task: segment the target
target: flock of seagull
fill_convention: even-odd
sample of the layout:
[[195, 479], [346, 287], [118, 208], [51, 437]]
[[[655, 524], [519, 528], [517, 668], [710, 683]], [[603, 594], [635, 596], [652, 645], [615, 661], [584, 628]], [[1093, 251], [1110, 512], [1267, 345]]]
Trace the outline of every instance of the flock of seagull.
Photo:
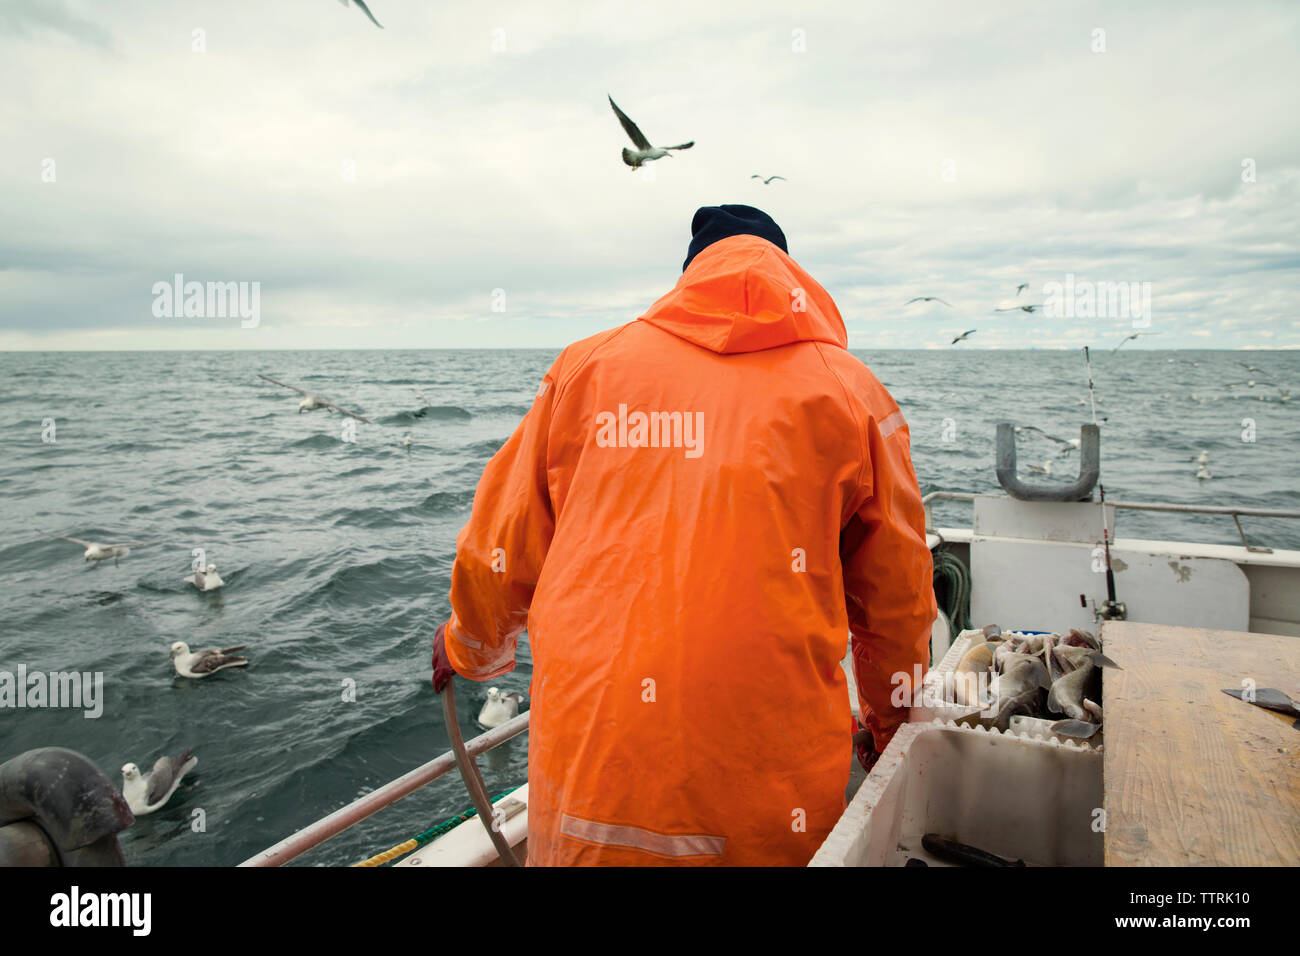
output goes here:
[[[1001, 312], [1020, 311], [1031, 314], [1043, 307], [1038, 304], [1015, 304], [1010, 306], [994, 308], [993, 312]], [[937, 302], [949, 308], [954, 308], [948, 301], [936, 296], [917, 296], [904, 302], [905, 307], [918, 302]], [[955, 345], [965, 340], [971, 335], [978, 331], [977, 327], [965, 331], [953, 338], [949, 345]], [[1030, 285], [1026, 282], [1018, 285], [1015, 293], [1017, 297]]]
[[[185, 777], [198, 763], [191, 749], [177, 755], [159, 757], [150, 771], [142, 773], [137, 764], [128, 761], [121, 769], [123, 794], [133, 814], [138, 817], [151, 814], [167, 804]], [[189, 679], [203, 679], [225, 670], [248, 666], [249, 658], [239, 653], [247, 650], [248, 644], [222, 648], [210, 647], [192, 651], [185, 641], [170, 644], [169, 657], [177, 676]], [[135, 549], [162, 544], [159, 540], [104, 543], [48, 533], [38, 528], [40, 535], [76, 544], [83, 549], [83, 560], [95, 569], [111, 559], [115, 567]], [[489, 729], [517, 716], [523, 697], [517, 692], [504, 693], [494, 686], [490, 690], [478, 716], [479, 726]], [[299, 413], [321, 409], [336, 411], [368, 424], [370, 420], [312, 392], [259, 373], [268, 382], [298, 392], [303, 397], [298, 406]], [[225, 585], [214, 563], [208, 563], [181, 580], [202, 592], [214, 591]], [[408, 451], [412, 442], [408, 433], [398, 443]], [[417, 391], [416, 396], [427, 404], [428, 399]]]
[[[994, 308], [993, 312], [1013, 312], [1017, 311], [1032, 314], [1044, 308], [1041, 304], [1031, 303], [1026, 303]], [[954, 306], [939, 296], [914, 296], [903, 304], [906, 307], [918, 302], [937, 302], [949, 308]], [[1135, 332], [1124, 337], [1121, 341], [1112, 351], [1116, 351], [1129, 341], [1134, 340], [1143, 335], [1162, 334], [1158, 332]], [[972, 328], [961, 333], [951, 340], [950, 346], [960, 343], [979, 330]], [[1018, 298], [1028, 287], [1029, 282], [1018, 284], [1015, 294]]]

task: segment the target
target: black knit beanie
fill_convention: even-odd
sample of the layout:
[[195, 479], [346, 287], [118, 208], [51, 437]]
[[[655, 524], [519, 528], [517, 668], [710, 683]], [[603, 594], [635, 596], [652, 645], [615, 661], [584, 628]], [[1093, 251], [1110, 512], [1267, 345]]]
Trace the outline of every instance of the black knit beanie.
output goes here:
[[727, 205], [700, 207], [692, 219], [692, 238], [683, 267], [683, 273], [691, 262], [703, 249], [720, 240], [737, 235], [753, 235], [771, 242], [783, 251], [788, 252], [785, 236], [779, 226], [769, 215], [751, 206], [731, 204]]

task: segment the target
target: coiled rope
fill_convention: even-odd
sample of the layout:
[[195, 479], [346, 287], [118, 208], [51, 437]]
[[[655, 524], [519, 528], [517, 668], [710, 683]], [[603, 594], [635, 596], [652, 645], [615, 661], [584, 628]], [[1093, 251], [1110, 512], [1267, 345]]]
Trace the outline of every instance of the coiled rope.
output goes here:
[[937, 602], [957, 632], [970, 628], [970, 610], [971, 580], [969, 571], [963, 562], [954, 554], [941, 546], [933, 553], [934, 567], [933, 584]]

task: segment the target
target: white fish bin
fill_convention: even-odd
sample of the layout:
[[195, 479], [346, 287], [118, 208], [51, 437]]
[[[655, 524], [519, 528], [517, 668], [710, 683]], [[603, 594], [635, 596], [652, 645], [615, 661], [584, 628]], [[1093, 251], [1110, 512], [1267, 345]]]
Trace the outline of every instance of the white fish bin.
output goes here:
[[[980, 708], [958, 705], [945, 695], [912, 708], [911, 721], [899, 730], [812, 861], [810, 866], [903, 866], [912, 858], [933, 866], [951, 866], [922, 849], [922, 836], [932, 833], [1029, 866], [1103, 866], [1103, 837], [1099, 822], [1103, 805], [1103, 753], [1099, 737], [1085, 743], [1061, 737], [1048, 731], [1051, 721], [1017, 717], [1008, 733], [956, 723], [979, 712]], [[983, 632], [963, 631], [929, 676], [940, 685]]]
[[922, 836], [932, 833], [1029, 866], [1102, 866], [1103, 838], [1098, 822], [1103, 801], [1102, 751], [1073, 743], [935, 722], [905, 724], [896, 734], [809, 866], [903, 866], [914, 857], [932, 866], [950, 865], [922, 850]]

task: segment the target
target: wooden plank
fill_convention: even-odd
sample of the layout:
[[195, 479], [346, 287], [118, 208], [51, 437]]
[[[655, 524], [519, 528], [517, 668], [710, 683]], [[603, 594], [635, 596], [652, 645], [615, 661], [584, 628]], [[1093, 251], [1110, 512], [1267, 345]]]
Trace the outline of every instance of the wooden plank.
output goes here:
[[1223, 688], [1241, 688], [1248, 678], [1259, 688], [1275, 687], [1300, 702], [1300, 641], [1297, 637], [1108, 621], [1102, 629], [1103, 648], [1124, 670], [1104, 670], [1106, 866], [1300, 865], [1300, 731], [1292, 727], [1293, 718], [1259, 708], [1223, 694]]

